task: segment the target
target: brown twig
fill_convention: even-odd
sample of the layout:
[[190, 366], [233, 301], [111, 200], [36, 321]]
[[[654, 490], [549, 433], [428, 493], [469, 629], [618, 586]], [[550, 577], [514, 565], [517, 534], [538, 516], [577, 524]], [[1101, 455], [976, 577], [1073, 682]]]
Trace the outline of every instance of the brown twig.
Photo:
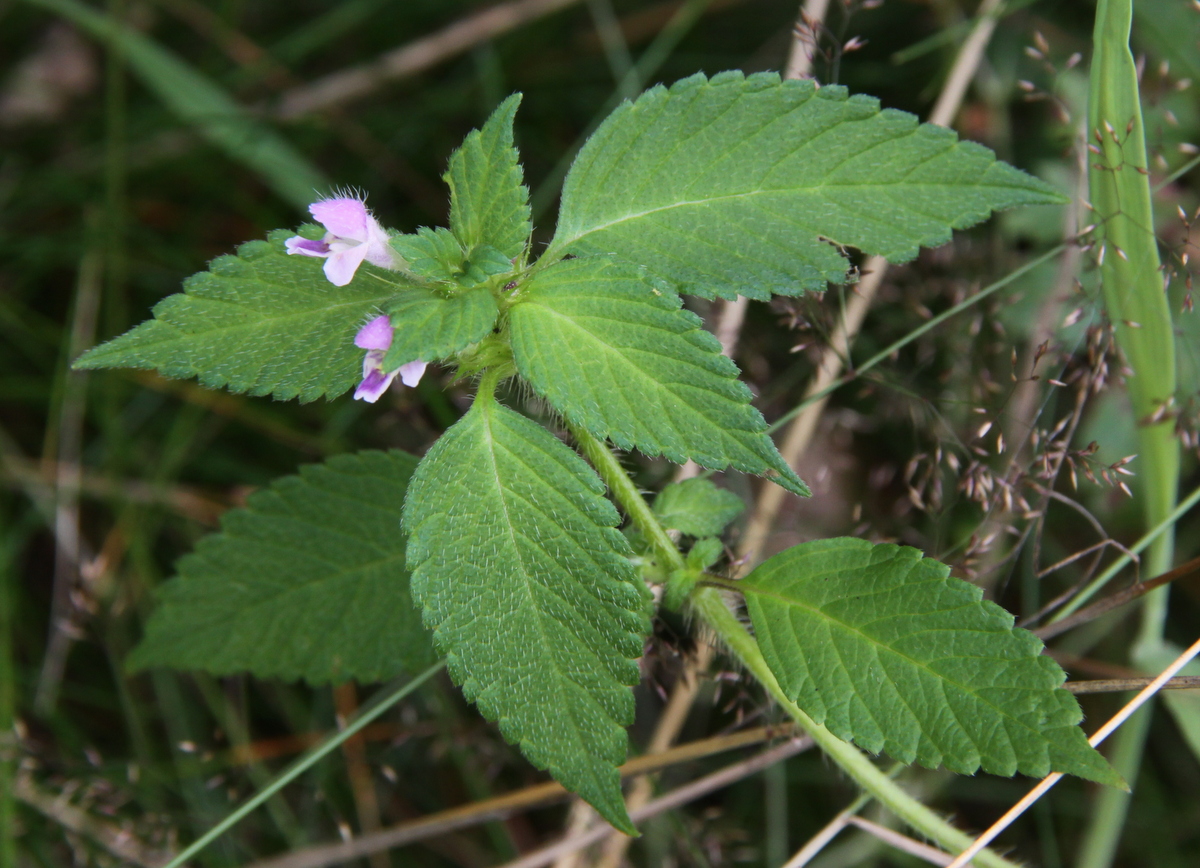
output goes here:
[[[1144, 688], [1155, 680], [1151, 677], [1136, 677], [1132, 678], [1088, 680], [1089, 681], [1069, 681], [1063, 684], [1064, 688], [1076, 695], [1084, 694], [1122, 692]], [[1200, 689], [1200, 676], [1177, 676], [1160, 685], [1160, 689]]]
[[[37, 683], [33, 706], [38, 715], [48, 715], [54, 708], [74, 635], [73, 621], [77, 614], [72, 610], [71, 599], [72, 590], [81, 577], [80, 566], [83, 555], [80, 524], [79, 493], [81, 478], [80, 457], [82, 450], [87, 398], [88, 372], [67, 370], [59, 416], [56, 456], [58, 462], [54, 500], [54, 531], [56, 542], [49, 636]], [[66, 357], [72, 360], [92, 345], [98, 316], [104, 265], [104, 248], [94, 243], [84, 254], [80, 262], [74, 310]]]
[[60, 796], [49, 793], [36, 785], [27, 773], [20, 773], [16, 778], [13, 791], [16, 798], [69, 831], [92, 840], [123, 861], [147, 868], [158, 868], [168, 863], [174, 855], [171, 851], [159, 850], [141, 842], [127, 831], [94, 818], [83, 810], [69, 803], [65, 795]]
[[1200, 558], [1195, 558], [1161, 575], [1134, 585], [1124, 590], [1111, 595], [1078, 611], [1066, 618], [1031, 631], [1042, 640], [1046, 641], [1081, 624], [1091, 621], [1142, 596], [1150, 591], [1169, 583], [1200, 573]]
[[115, 479], [75, 465], [67, 466], [64, 461], [50, 464], [35, 462], [17, 455], [6, 455], [0, 470], [9, 483], [26, 491], [44, 489], [46, 497], [53, 498], [54, 486], [50, 480], [67, 478], [58, 490], [101, 499], [119, 499], [137, 503], [166, 506], [189, 518], [206, 525], [213, 525], [230, 504], [194, 488], [183, 485], [158, 484], [135, 479]]
[[[361, 833], [367, 835], [379, 832], [382, 827], [378, 798], [371, 772], [366, 759], [366, 740], [360, 731], [342, 743], [342, 751], [346, 764], [346, 769]], [[338, 720], [341, 725], [355, 717], [359, 706], [356, 686], [352, 681], [336, 686], [333, 691]], [[368, 855], [369, 868], [390, 868], [391, 862], [386, 853], [379, 851]]]
[[936, 848], [915, 840], [901, 833], [856, 815], [851, 814], [846, 820], [847, 824], [855, 826], [896, 849], [914, 856], [934, 865], [943, 866], [949, 865], [953, 857]]
[[[571, 794], [556, 782], [547, 782], [504, 795], [445, 810], [387, 828], [373, 835], [365, 835], [348, 842], [317, 846], [293, 851], [280, 857], [254, 863], [247, 868], [325, 868], [381, 851], [495, 820], [501, 820], [521, 811], [561, 801]], [[795, 730], [791, 725], [759, 728], [691, 742], [652, 756], [637, 757], [620, 767], [621, 776], [629, 777], [759, 743], [773, 738], [790, 736]], [[611, 829], [606, 827], [599, 831], [606, 835]]]
[[[811, 747], [812, 740], [802, 736], [749, 759], [737, 763], [676, 789], [630, 813], [631, 818], [636, 824], [666, 811], [679, 807], [791, 757]], [[563, 854], [580, 850], [602, 839], [611, 832], [609, 828], [599, 827], [546, 847], [508, 863], [500, 868], [539, 868], [552, 862]]]
[[293, 88], [282, 95], [276, 114], [280, 118], [291, 119], [330, 108], [364, 96], [387, 83], [422, 71], [482, 43], [495, 38], [528, 22], [576, 4], [580, 0], [511, 0], [488, 8], [455, 22], [442, 30], [414, 41], [384, 54], [371, 62], [339, 71], [309, 84]]

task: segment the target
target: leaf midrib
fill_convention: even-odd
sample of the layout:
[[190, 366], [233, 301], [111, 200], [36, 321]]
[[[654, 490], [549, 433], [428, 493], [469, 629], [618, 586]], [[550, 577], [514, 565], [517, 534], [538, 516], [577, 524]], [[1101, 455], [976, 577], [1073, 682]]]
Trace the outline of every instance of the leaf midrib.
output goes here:
[[[844, 183], [833, 184], [825, 183], [804, 187], [760, 189], [719, 196], [682, 200], [636, 212], [628, 212], [608, 221], [594, 224], [570, 237], [555, 240], [544, 256], [553, 258], [582, 239], [612, 227], [653, 215], [687, 207], [712, 205], [730, 201], [745, 200], [760, 196], [788, 195], [793, 196], [809, 193], [819, 193], [824, 190], [842, 188], [855, 188], [866, 190], [876, 186], [888, 191], [903, 187], [906, 191], [923, 187], [968, 186], [930, 183], [915, 183], [898, 181], [889, 183], [874, 182]], [[1015, 184], [976, 184], [971, 186], [973, 191], [985, 187], [1007, 189], [1025, 189]]]
[[[695, 409], [669, 387], [673, 385], [682, 385], [703, 391], [739, 407], [750, 407], [749, 401], [742, 405], [729, 396], [708, 387], [686, 383], [669, 382], [648, 376], [613, 344], [603, 340], [594, 332], [582, 326], [577, 320], [586, 319], [613, 322], [601, 316], [588, 314], [576, 316], [563, 312], [537, 299], [530, 299], [528, 303], [540, 308], [600, 349], [605, 358], [618, 360], [624, 367], [637, 371], [648, 386], [653, 386], [658, 392], [667, 394], [675, 401], [682, 402], [690, 409]], [[714, 372], [694, 363], [658, 352], [652, 347], [629, 347], [633, 351], [659, 357], [669, 362], [687, 366], [714, 378], [727, 382], [733, 378]], [[676, 332], [665, 329], [653, 329], [675, 337], [684, 337], [686, 332]], [[725, 433], [723, 426], [719, 426], [701, 413], [695, 413], [711, 425], [722, 429], [721, 434]], [[619, 325], [632, 325], [618, 320]], [[761, 429], [748, 433], [760, 433]]]
[[[988, 700], [973, 689], [952, 678], [934, 671], [929, 665], [915, 659], [909, 655], [867, 635], [859, 628], [829, 614], [813, 605], [804, 603], [757, 586], [748, 585], [743, 582], [738, 586], [761, 596], [772, 598], [788, 606], [806, 610], [822, 619], [845, 628], [849, 632], [856, 634], [872, 647], [883, 649], [910, 663], [914, 667], [926, 672], [937, 680], [951, 684], [993, 709], [1002, 717], [1013, 721], [1026, 730], [1038, 734], [1036, 729]], [[1009, 663], [1009, 658], [984, 658], [1002, 660]], [[975, 604], [968, 604], [957, 608], [967, 608]], [[977, 629], [969, 632], [985, 632]], [[1035, 692], [1039, 688], [1027, 688]]]
[[[504, 526], [509, 538], [509, 543], [521, 569], [522, 584], [525, 591], [526, 605], [533, 612], [541, 645], [545, 653], [539, 656], [540, 661], [555, 671], [559, 682], [571, 679], [558, 667], [553, 650], [543, 624], [543, 615], [539, 608], [528, 577], [530, 573], [516, 539], [515, 525], [510, 516], [509, 506], [505, 493], [506, 489], [500, 474], [496, 452], [496, 446], [492, 431], [492, 418], [493, 404], [483, 406], [485, 438], [484, 443], [490, 466], [489, 470], [494, 482], [503, 514]], [[573, 715], [568, 715], [576, 742], [581, 752], [594, 761], [598, 759], [586, 746], [587, 742], [580, 731]], [[561, 684], [556, 684], [553, 691], [561, 696]]]
[[[168, 320], [156, 320], [175, 329], [185, 338], [195, 337], [217, 333], [227, 333], [248, 330], [268, 324], [278, 323], [297, 318], [308, 318], [315, 314], [336, 312], [344, 308], [361, 306], [365, 304], [378, 304], [391, 296], [386, 294], [377, 296], [366, 296], [353, 300], [341, 301], [333, 304], [316, 306], [297, 310], [293, 308], [284, 313], [258, 316], [251, 322], [209, 328], [202, 331], [184, 331], [182, 327]], [[235, 308], [252, 311], [256, 314], [261, 310], [243, 302], [184, 293], [186, 298], [211, 303], [228, 305]]]

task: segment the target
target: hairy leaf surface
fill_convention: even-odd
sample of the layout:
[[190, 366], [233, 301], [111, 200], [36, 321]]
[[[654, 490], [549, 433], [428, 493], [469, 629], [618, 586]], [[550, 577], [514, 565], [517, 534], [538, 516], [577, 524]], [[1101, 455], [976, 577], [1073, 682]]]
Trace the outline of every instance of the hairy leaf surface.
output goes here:
[[485, 285], [454, 294], [446, 294], [432, 288], [418, 287], [401, 290], [387, 303], [386, 308], [394, 328], [393, 340], [382, 362], [383, 369], [390, 371], [416, 359], [431, 361], [446, 358], [483, 338], [492, 331], [498, 314], [497, 303]]
[[411, 272], [421, 278], [444, 282], [451, 282], [464, 271], [465, 253], [457, 238], [449, 229], [440, 228], [419, 227], [416, 233], [393, 236], [389, 243], [405, 262]]
[[610, 253], [651, 268], [686, 292], [704, 296], [767, 298], [773, 293], [792, 295], [844, 280], [847, 264], [833, 245], [849, 245], [899, 263], [916, 257], [919, 247], [945, 243], [953, 231], [978, 223], [995, 210], [1020, 205], [1066, 201], [1053, 188], [995, 159], [991, 150], [958, 139], [950, 129], [919, 123], [910, 113], [880, 109], [877, 100], [832, 85], [817, 89], [811, 81], [780, 81], [776, 74], [727, 72], [708, 80], [697, 74], [668, 88], [656, 87], [617, 109], [582, 148], [565, 181], [558, 227], [548, 255]]
[[708, 479], [694, 478], [668, 485], [655, 497], [653, 509], [664, 527], [697, 537], [717, 536], [744, 511], [743, 500], [732, 492], [718, 487]]
[[128, 661], [133, 668], [156, 666], [203, 670], [220, 676], [245, 671], [263, 678], [304, 679], [314, 684], [353, 679], [368, 683], [422, 670], [434, 660], [429, 636], [411, 599], [400, 522], [404, 494], [417, 459], [400, 451], [369, 451], [333, 457], [327, 463], [303, 467], [298, 475], [280, 478], [267, 489], [251, 495], [245, 508], [232, 510], [223, 517], [221, 531], [202, 540], [194, 552], [179, 560], [177, 576], [160, 589], [160, 606], [149, 620], [146, 636]]
[[1005, 776], [1018, 772], [1039, 777], [1057, 770], [1115, 786], [1125, 785], [1078, 728], [1082, 715], [1074, 696], [1060, 687], [1066, 677], [1033, 634], [1013, 627], [1012, 615], [983, 598], [979, 588], [949, 576], [949, 568], [911, 548], [838, 538], [800, 544], [771, 558], [740, 582], [762, 652], [781, 686], [805, 712], [839, 736], [874, 752], [885, 751], [900, 760], [972, 775], [978, 769]]
[[468, 134], [463, 144], [451, 157], [448, 172], [443, 176], [451, 190], [450, 227], [467, 251], [483, 245], [491, 246], [511, 260], [520, 256], [531, 233], [531, 215], [527, 189], [523, 184], [523, 174], [518, 153], [513, 144], [513, 121], [522, 96], [515, 93], [501, 103], [481, 129]]
[[84, 354], [74, 365], [78, 368], [128, 367], [154, 369], [165, 376], [179, 378], [198, 377], [203, 386], [304, 401], [337, 396], [354, 386], [360, 377], [363, 352], [353, 344], [356, 331], [368, 317], [405, 286], [397, 274], [364, 264], [348, 286], [336, 287], [325, 278], [320, 259], [284, 253], [284, 240], [295, 233], [276, 229], [266, 241], [252, 241], [240, 246], [237, 254], [215, 258], [207, 270], [185, 280], [184, 292], [169, 296], [154, 307], [154, 318]]
[[534, 274], [509, 312], [511, 341], [518, 370], [542, 396], [574, 423], [627, 449], [634, 448], [681, 463], [689, 459], [718, 470], [729, 466], [752, 473], [766, 474], [790, 491], [807, 496], [810, 491], [788, 466], [765, 431], [767, 426], [760, 413], [750, 404], [751, 392], [738, 378], [738, 370], [696, 315], [682, 309], [678, 295], [658, 290], [640, 278], [637, 271], [607, 257], [587, 257], [560, 261]]
[[625, 726], [633, 722], [634, 702], [629, 686], [638, 682], [637, 658], [649, 627], [644, 610], [647, 591], [630, 564], [625, 539], [614, 529], [619, 515], [603, 495], [605, 486], [583, 460], [546, 430], [481, 393], [471, 410], [439, 439], [419, 465], [410, 490], [404, 521], [410, 535], [408, 562], [413, 574], [413, 594], [465, 694], [536, 764], [591, 803], [614, 827], [633, 832], [624, 807], [616, 767], [626, 756]]

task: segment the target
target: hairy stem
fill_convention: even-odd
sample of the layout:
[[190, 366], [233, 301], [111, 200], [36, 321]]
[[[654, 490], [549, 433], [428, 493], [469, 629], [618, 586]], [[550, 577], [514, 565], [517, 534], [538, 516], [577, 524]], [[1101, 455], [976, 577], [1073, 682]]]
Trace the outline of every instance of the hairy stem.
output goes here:
[[[785, 694], [765, 661], [755, 640], [726, 605], [719, 592], [712, 589], [701, 589], [690, 598], [693, 608], [728, 648], [765, 688], [772, 697], [814, 740], [818, 746], [868, 793], [911, 827], [936, 842], [946, 851], [957, 852], [971, 845], [972, 837], [960, 831], [908, 793], [858, 749], [842, 740], [814, 721]], [[983, 851], [974, 860], [985, 868], [1015, 868], [1015, 864], [989, 851]]]
[[[971, 845], [973, 838], [957, 829], [903, 789], [858, 749], [837, 737], [813, 720], [787, 697], [768, 666], [755, 640], [727, 607], [719, 592], [711, 588], [700, 588], [690, 597], [692, 608], [797, 724], [810, 735], [819, 747], [867, 792], [908, 824], [949, 851], [958, 852]], [[684, 559], [616, 457], [605, 444], [581, 427], [569, 426], [581, 448], [639, 531], [649, 540], [662, 564], [673, 570], [685, 566]], [[985, 850], [976, 857], [976, 863], [985, 868], [1016, 868], [1016, 864]]]
[[582, 450], [609, 488], [614, 498], [625, 511], [635, 526], [651, 545], [662, 567], [669, 573], [685, 567], [684, 558], [618, 460], [606, 445], [580, 426], [568, 425], [569, 429]]

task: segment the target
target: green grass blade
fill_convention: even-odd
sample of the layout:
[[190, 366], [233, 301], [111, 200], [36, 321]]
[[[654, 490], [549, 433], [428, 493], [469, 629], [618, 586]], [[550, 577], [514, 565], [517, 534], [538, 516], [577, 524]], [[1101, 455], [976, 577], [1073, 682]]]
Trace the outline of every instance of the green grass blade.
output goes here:
[[[1140, 475], [1147, 527], [1158, 525], [1170, 515], [1175, 505], [1180, 458], [1173, 422], [1160, 411], [1176, 392], [1174, 338], [1155, 235], [1137, 69], [1129, 47], [1133, 0], [1100, 0], [1096, 14], [1089, 100], [1089, 143], [1100, 150], [1090, 158], [1089, 193], [1094, 210], [1100, 256], [1100, 275], [1108, 314], [1115, 327], [1117, 340], [1132, 370], [1126, 381], [1138, 426]], [[1076, 864], [1082, 868], [1107, 868], [1114, 860], [1130, 798], [1123, 793], [1105, 792], [1100, 795]], [[1161, 643], [1169, 589], [1162, 588], [1147, 596], [1132, 658], [1146, 661]], [[1129, 781], [1135, 781], [1147, 731], [1146, 710], [1120, 732], [1114, 751], [1114, 765]], [[1172, 564], [1174, 532], [1170, 527], [1150, 547], [1146, 568], [1151, 576], [1166, 572]]]
[[314, 200], [314, 191], [328, 189], [330, 185], [323, 175], [280, 135], [255, 119], [224, 90], [172, 53], [145, 36], [126, 28], [76, 0], [26, 0], [31, 4], [63, 17], [97, 38], [120, 44], [127, 62], [143, 82], [170, 110], [212, 144], [255, 173], [282, 198], [302, 209]]
[[392, 691], [376, 704], [365, 710], [353, 722], [305, 755], [277, 777], [270, 785], [260, 791], [182, 852], [163, 868], [180, 868], [218, 838], [283, 788], [332, 752], [340, 747], [343, 743], [434, 676], [446, 665], [442, 661], [435, 664], [410, 681]]
[[[1132, 0], [1102, 0], [1097, 15], [1089, 113], [1090, 142], [1100, 148], [1089, 170], [1089, 189], [1097, 226], [1097, 240], [1103, 253], [1100, 269], [1106, 306], [1120, 345], [1134, 372], [1126, 380], [1137, 419], [1149, 419], [1175, 393], [1174, 337], [1154, 230], [1144, 133], [1136, 69], [1128, 45]], [[1154, 524], [1166, 517], [1174, 506], [1179, 458], [1171, 420], [1152, 425], [1144, 424], [1139, 427], [1141, 477], [1146, 491], [1148, 524]], [[1150, 568], [1155, 574], [1169, 568], [1169, 563]], [[1170, 537], [1161, 537], [1163, 548], [1170, 549]]]

